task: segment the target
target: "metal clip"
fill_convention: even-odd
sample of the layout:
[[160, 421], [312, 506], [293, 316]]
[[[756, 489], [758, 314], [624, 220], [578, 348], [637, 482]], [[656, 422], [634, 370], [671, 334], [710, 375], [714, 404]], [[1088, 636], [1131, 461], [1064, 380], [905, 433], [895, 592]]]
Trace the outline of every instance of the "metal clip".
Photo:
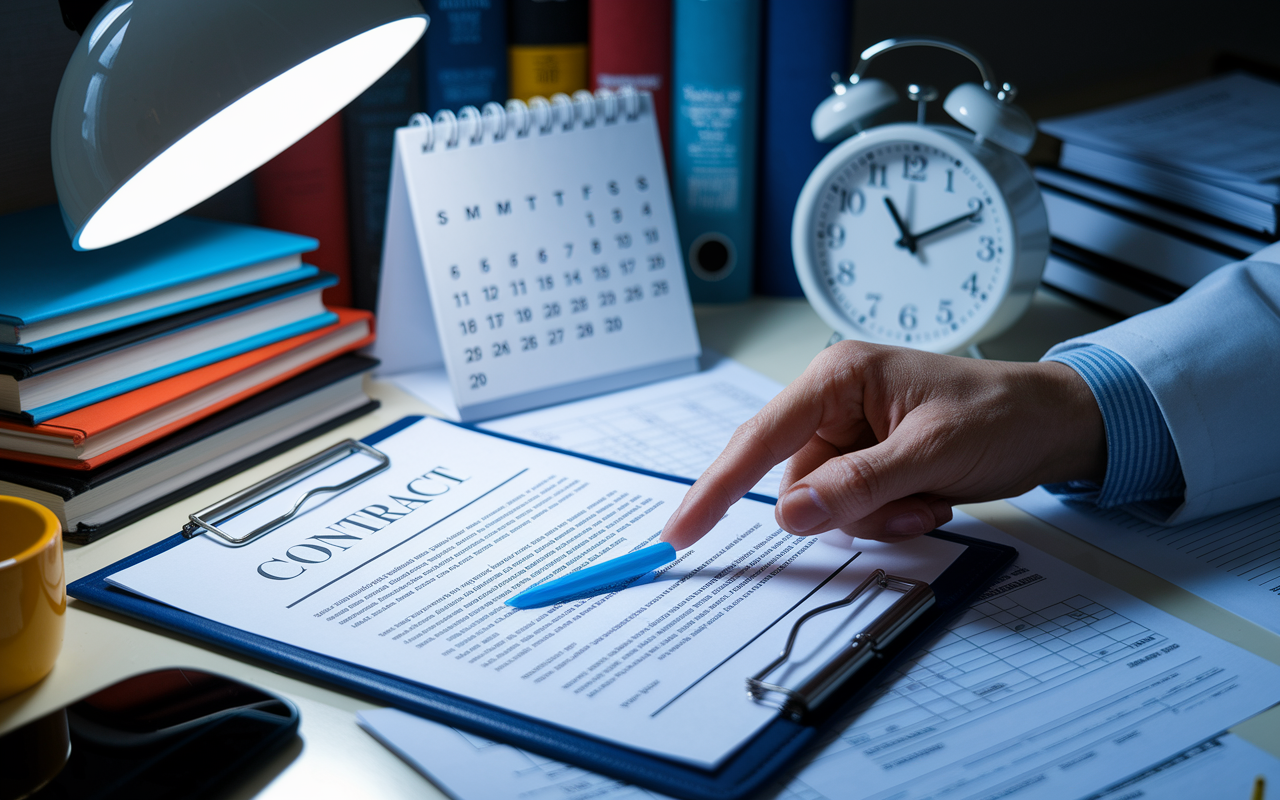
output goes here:
[[[852, 675], [871, 659], [881, 657], [881, 651], [897, 635], [933, 605], [935, 599], [931, 587], [925, 582], [888, 575], [882, 570], [876, 570], [845, 598], [816, 608], [804, 614], [793, 626], [781, 655], [753, 677], [747, 679], [748, 694], [752, 699], [777, 705], [786, 716], [799, 721], [817, 708]], [[904, 593], [872, 623], [852, 638], [848, 645], [794, 689], [765, 682], [764, 678], [784, 663], [789, 657], [802, 625], [812, 618], [825, 612], [850, 605], [873, 586]], [[785, 698], [779, 701], [770, 699], [770, 694], [780, 694]]]
[[[233, 546], [241, 546], [260, 535], [277, 527], [293, 517], [308, 499], [321, 493], [339, 493], [387, 469], [391, 462], [387, 455], [356, 440], [348, 439], [333, 446], [189, 516], [190, 522], [182, 526], [183, 537], [190, 539], [202, 533], [215, 534]], [[267, 522], [242, 536], [236, 537], [217, 527], [221, 523], [273, 495], [303, 478], [359, 452], [379, 462], [361, 473], [337, 485], [315, 487], [303, 493], [286, 513]]]

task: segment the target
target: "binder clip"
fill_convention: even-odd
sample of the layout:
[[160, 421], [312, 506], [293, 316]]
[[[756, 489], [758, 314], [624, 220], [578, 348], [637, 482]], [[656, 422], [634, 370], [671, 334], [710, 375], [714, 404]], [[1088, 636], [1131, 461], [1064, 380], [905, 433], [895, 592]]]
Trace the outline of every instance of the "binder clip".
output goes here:
[[[867, 663], [884, 657], [884, 650], [896, 636], [933, 605], [935, 598], [931, 587], [925, 582], [893, 576], [877, 569], [845, 598], [816, 608], [802, 615], [793, 626], [781, 655], [754, 676], [747, 678], [748, 695], [754, 700], [778, 706], [786, 717], [801, 723]], [[891, 606], [795, 688], [765, 682], [765, 678], [788, 660], [802, 626], [811, 619], [826, 612], [851, 605], [872, 588], [902, 592]]]
[[[387, 469], [391, 462], [387, 455], [376, 449], [352, 439], [347, 439], [303, 461], [293, 465], [189, 516], [189, 522], [182, 527], [182, 534], [187, 540], [203, 533], [216, 535], [232, 546], [240, 546], [292, 519], [308, 499], [319, 494], [340, 493]], [[374, 459], [376, 464], [337, 485], [313, 487], [300, 495], [287, 512], [260, 525], [247, 533], [237, 536], [217, 527], [302, 479], [359, 452]]]

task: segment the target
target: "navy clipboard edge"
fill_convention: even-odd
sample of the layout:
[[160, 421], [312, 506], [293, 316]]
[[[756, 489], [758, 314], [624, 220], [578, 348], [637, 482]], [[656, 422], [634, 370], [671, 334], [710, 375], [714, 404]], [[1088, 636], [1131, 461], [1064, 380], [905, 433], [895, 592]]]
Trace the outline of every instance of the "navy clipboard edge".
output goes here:
[[[876, 687], [875, 676], [896, 666], [937, 635], [950, 619], [968, 607], [980, 592], [1018, 556], [1015, 549], [938, 530], [929, 535], [967, 545], [967, 549], [932, 585], [936, 604], [893, 641], [887, 658], [852, 677], [851, 686], [810, 725], [778, 717], [714, 770], [706, 770], [600, 740], [494, 706], [253, 634], [111, 587], [106, 577], [185, 542], [180, 533], [68, 585], [71, 597], [251, 658], [286, 668], [405, 711], [686, 800], [739, 800], [786, 778], [810, 748], [838, 729]], [[362, 440], [371, 446], [422, 419], [408, 416]], [[584, 457], [594, 462], [690, 484], [691, 480], [664, 475], [592, 457]], [[461, 426], [504, 439], [582, 457], [578, 454], [466, 426]], [[775, 499], [754, 494], [751, 499], [774, 504]]]

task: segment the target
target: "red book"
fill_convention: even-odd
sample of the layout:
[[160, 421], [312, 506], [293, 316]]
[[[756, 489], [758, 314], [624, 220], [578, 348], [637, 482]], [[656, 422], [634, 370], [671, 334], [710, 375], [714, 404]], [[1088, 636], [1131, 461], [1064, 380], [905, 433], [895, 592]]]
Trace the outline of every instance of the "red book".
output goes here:
[[589, 77], [592, 91], [601, 88], [615, 90], [625, 85], [653, 94], [656, 117], [665, 153], [669, 153], [671, 97], [670, 92], [671, 75], [672, 7], [670, 0], [590, 0]]
[[259, 223], [266, 227], [314, 237], [320, 242], [319, 248], [306, 256], [306, 261], [339, 277], [338, 285], [324, 291], [325, 305], [350, 306], [352, 297], [346, 182], [341, 114], [333, 117], [256, 171], [254, 179]]

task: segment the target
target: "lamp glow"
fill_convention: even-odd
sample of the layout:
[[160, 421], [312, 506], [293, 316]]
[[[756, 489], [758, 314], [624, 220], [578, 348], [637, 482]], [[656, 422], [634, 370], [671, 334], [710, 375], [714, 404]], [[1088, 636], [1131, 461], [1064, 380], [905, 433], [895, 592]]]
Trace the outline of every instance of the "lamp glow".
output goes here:
[[55, 181], [73, 247], [84, 250], [107, 246], [144, 232], [186, 210], [265, 163], [337, 112], [391, 68], [422, 36], [428, 22], [416, 0], [137, 0], [116, 1], [103, 8], [88, 29], [93, 32], [68, 64], [55, 108], [53, 139]]

